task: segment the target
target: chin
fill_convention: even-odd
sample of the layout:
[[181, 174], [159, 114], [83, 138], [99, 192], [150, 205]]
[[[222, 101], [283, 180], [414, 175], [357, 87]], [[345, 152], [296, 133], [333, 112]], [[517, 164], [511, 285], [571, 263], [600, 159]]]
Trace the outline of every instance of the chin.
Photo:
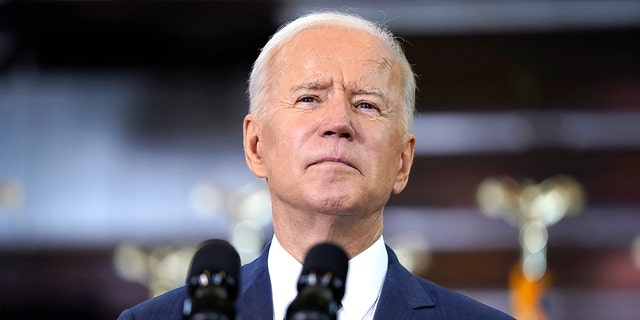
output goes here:
[[335, 197], [312, 197], [311, 202], [315, 208], [315, 211], [325, 214], [341, 216], [348, 216], [353, 214], [358, 211], [357, 208], [361, 207], [355, 200], [342, 194], [342, 195]]
[[313, 211], [326, 214], [344, 216], [353, 215], [366, 210], [372, 206], [371, 196], [368, 197], [364, 189], [360, 184], [354, 183], [323, 183], [321, 184], [316, 184], [311, 188], [303, 188], [301, 191], [306, 203], [311, 207]]
[[369, 198], [361, 198], [351, 193], [347, 198], [344, 194], [339, 197], [318, 197], [318, 196], [306, 198], [305, 206], [311, 212], [330, 216], [343, 217], [356, 217], [363, 218], [375, 213], [382, 212], [384, 204]]

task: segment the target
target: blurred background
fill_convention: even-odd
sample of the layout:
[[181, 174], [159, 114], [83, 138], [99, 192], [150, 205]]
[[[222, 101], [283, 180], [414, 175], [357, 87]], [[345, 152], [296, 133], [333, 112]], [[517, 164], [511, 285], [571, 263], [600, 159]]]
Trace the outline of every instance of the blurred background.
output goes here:
[[270, 35], [283, 23], [313, 9], [334, 9], [351, 12], [386, 24], [399, 36], [419, 78], [416, 121], [417, 153], [408, 187], [401, 195], [392, 198], [385, 212], [385, 238], [414, 273], [524, 319], [637, 319], [640, 309], [640, 145], [640, 1], [349, 1], [0, 1], [0, 319], [62, 318], [115, 319], [122, 309], [182, 284], [196, 244], [208, 238], [229, 239], [247, 263], [255, 257], [272, 235], [268, 194], [263, 184], [246, 169], [241, 142], [241, 123], [248, 107], [245, 91], [251, 64]]

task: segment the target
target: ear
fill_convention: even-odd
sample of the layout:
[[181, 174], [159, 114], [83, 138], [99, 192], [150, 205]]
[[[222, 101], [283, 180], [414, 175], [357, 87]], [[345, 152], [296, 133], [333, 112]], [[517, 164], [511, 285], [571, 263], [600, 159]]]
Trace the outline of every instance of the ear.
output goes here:
[[393, 194], [399, 194], [405, 187], [408, 181], [410, 171], [413, 161], [415, 150], [415, 136], [411, 134], [406, 134], [404, 140], [403, 148], [401, 154], [401, 160], [400, 167], [397, 173], [395, 182], [392, 190]]
[[243, 143], [246, 163], [251, 171], [259, 178], [266, 178], [266, 170], [260, 150], [260, 137], [261, 133], [259, 125], [254, 116], [250, 114], [245, 117], [243, 124]]

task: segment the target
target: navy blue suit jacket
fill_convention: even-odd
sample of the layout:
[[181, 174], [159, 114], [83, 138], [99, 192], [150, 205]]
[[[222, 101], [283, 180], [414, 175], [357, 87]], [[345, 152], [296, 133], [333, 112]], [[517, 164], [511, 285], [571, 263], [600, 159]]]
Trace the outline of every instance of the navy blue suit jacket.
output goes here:
[[[465, 319], [488, 320], [513, 319], [512, 317], [460, 294], [413, 275], [400, 264], [394, 252], [387, 246], [388, 258], [388, 269], [374, 317], [374, 320], [403, 319], [450, 319], [461, 320]], [[240, 279], [241, 286], [239, 295], [235, 303], [238, 320], [273, 320], [273, 310], [270, 279], [267, 266], [268, 246], [261, 255], [254, 261], [242, 267]], [[138, 320], [181, 320], [183, 302], [187, 294], [187, 288], [183, 286], [156, 297], [143, 302], [122, 312], [117, 320], [133, 319]]]

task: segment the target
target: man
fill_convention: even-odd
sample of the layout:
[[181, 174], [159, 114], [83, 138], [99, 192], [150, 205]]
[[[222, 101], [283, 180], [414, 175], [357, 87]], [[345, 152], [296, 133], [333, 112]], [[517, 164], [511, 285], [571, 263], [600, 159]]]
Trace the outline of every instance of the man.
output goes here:
[[[338, 319], [512, 319], [499, 311], [410, 274], [398, 261], [392, 250], [385, 246], [382, 235], [384, 207], [390, 196], [401, 192], [406, 185], [414, 156], [415, 138], [410, 132], [414, 109], [415, 93], [414, 74], [401, 48], [388, 31], [366, 20], [346, 14], [325, 12], [307, 15], [281, 28], [268, 42], [255, 62], [249, 81], [250, 111], [243, 123], [245, 157], [248, 166], [257, 177], [266, 179], [271, 194], [274, 237], [261, 256], [242, 268], [240, 293], [236, 303], [238, 319], [283, 319], [288, 305], [297, 296], [296, 283], [307, 251], [317, 243], [329, 241], [341, 245], [350, 259], [346, 289]], [[187, 290], [182, 287], [124, 311], [119, 319], [178, 319]]]

